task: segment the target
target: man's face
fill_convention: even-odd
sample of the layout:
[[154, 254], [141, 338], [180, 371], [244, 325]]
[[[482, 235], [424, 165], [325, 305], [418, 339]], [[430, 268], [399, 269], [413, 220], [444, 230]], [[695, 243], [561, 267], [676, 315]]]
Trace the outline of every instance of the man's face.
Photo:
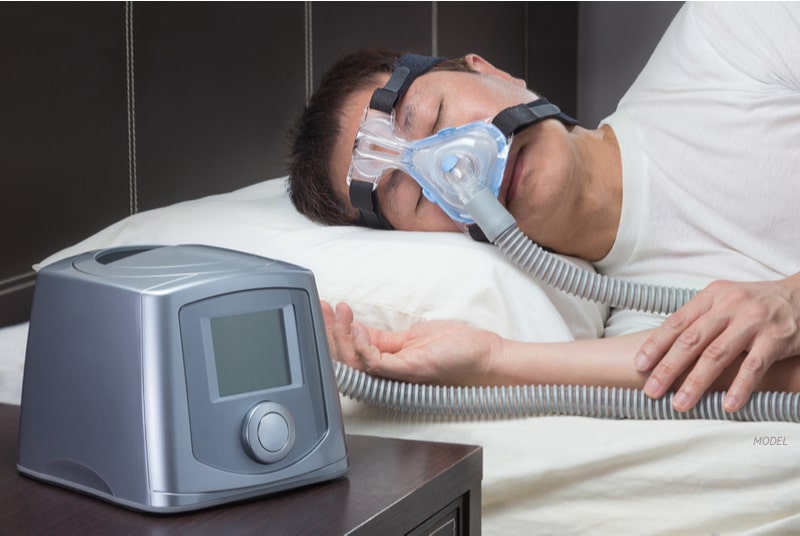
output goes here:
[[[477, 73], [444, 71], [430, 72], [416, 79], [396, 107], [395, 118], [397, 132], [400, 137], [413, 140], [431, 136], [443, 128], [459, 126], [473, 121], [490, 119], [507, 107], [535, 100], [536, 95], [525, 88], [524, 83], [495, 68], [480, 58], [475, 56], [472, 61]], [[557, 120], [546, 120], [522, 131], [514, 137], [498, 198], [515, 217], [523, 230], [526, 224], [542, 226], [553, 211], [551, 207], [569, 174], [567, 132]], [[407, 174], [397, 172], [389, 174], [378, 183], [378, 196], [384, 217], [398, 230], [453, 231], [458, 227], [443, 211], [423, 195], [420, 186]], [[353, 141], [374, 88], [369, 88], [355, 94], [343, 111], [341, 135], [335, 146], [332, 168], [336, 192], [349, 206], [346, 178], [350, 163]], [[389, 77], [388, 73], [379, 79], [382, 86]]]

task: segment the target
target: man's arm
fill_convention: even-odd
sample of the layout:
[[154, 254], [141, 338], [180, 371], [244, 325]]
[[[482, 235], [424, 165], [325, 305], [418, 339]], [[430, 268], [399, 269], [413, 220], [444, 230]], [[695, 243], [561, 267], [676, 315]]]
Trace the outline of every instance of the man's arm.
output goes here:
[[[404, 332], [389, 332], [373, 329], [354, 321], [350, 307], [340, 303], [334, 312], [327, 303], [323, 308], [330, 343], [334, 358], [350, 366], [378, 376], [404, 381], [435, 384], [482, 385], [568, 384], [643, 388], [648, 374], [637, 370], [634, 364], [634, 355], [651, 332], [645, 332], [605, 339], [592, 339], [560, 343], [529, 343], [507, 340], [494, 333], [455, 322], [439, 321], [423, 322]], [[800, 359], [784, 361], [771, 369], [757, 387], [761, 390], [800, 390]], [[734, 377], [740, 363], [735, 363], [716, 380], [711, 389], [724, 389]]]

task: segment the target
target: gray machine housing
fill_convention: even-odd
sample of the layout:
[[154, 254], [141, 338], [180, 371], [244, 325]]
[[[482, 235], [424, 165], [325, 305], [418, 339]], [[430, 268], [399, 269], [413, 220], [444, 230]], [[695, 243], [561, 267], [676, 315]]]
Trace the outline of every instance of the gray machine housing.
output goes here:
[[[316, 284], [310, 270], [282, 262], [219, 248], [189, 245], [115, 248], [87, 253], [46, 266], [38, 275], [30, 323], [21, 404], [18, 469], [22, 474], [89, 494], [137, 510], [166, 513], [193, 510], [341, 477], [349, 468], [341, 411]], [[215, 317], [231, 318], [235, 336], [238, 322], [252, 313], [266, 315], [283, 328], [283, 342], [265, 350], [265, 359], [274, 360], [287, 378], [276, 383], [266, 377], [264, 388], [242, 388], [233, 393], [223, 392], [216, 367], [228, 366], [215, 360], [209, 327]], [[244, 381], [258, 374], [243, 370]], [[234, 347], [246, 348], [249, 342], [240, 340]]]

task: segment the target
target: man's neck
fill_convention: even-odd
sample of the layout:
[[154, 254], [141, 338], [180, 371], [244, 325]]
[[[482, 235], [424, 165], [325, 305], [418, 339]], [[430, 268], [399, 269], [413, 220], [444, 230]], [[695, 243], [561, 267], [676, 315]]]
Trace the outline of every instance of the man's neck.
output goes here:
[[576, 238], [581, 257], [591, 261], [600, 260], [608, 254], [616, 239], [622, 207], [622, 176], [621, 157], [615, 134], [608, 125], [595, 130], [576, 129], [574, 133], [578, 155], [579, 168], [577, 172], [583, 174], [582, 186], [577, 205], [577, 212], [580, 222], [576, 227], [581, 236]]

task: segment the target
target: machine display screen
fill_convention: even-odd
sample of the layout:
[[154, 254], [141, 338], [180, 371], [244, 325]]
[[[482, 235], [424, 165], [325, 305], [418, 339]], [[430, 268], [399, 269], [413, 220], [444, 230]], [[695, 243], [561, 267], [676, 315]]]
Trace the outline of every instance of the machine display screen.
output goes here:
[[224, 397], [290, 385], [291, 377], [283, 309], [269, 310], [214, 318], [210, 318], [210, 325], [219, 396]]

